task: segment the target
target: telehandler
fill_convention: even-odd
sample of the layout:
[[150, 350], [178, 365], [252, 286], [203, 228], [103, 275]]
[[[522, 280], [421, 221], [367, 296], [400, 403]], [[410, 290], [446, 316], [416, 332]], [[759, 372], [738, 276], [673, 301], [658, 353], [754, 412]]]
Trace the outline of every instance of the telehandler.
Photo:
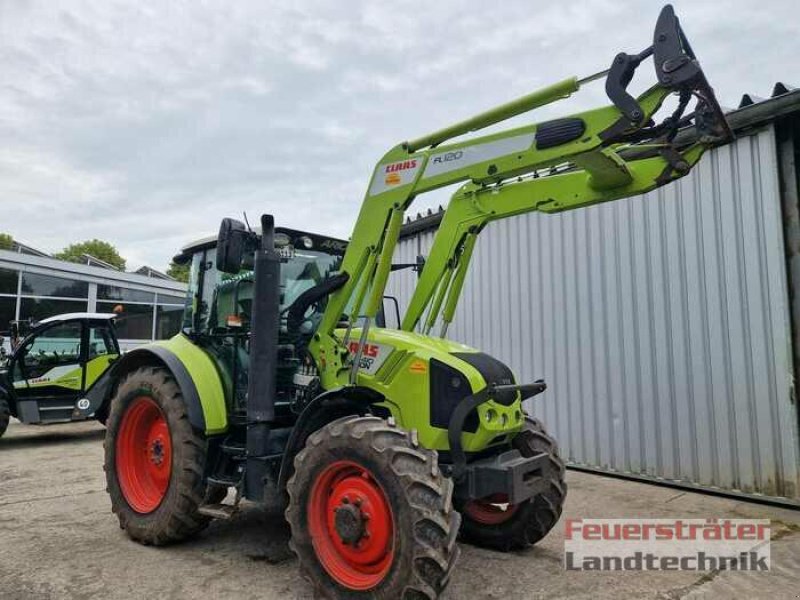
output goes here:
[[[138, 348], [124, 355], [113, 367], [114, 387], [105, 446], [105, 466], [112, 507], [127, 534], [140, 543], [158, 545], [179, 541], [202, 530], [211, 519], [231, 516], [242, 498], [285, 509], [299, 566], [321, 596], [335, 598], [436, 598], [445, 589], [458, 556], [457, 538], [499, 550], [520, 549], [541, 540], [558, 521], [565, 498], [564, 464], [542, 423], [526, 415], [522, 402], [546, 390], [545, 382], [520, 383], [502, 361], [446, 338], [479, 232], [491, 221], [533, 211], [555, 213], [640, 194], [686, 176], [706, 149], [733, 139], [726, 120], [670, 5], [659, 16], [652, 45], [638, 54], [618, 54], [606, 72], [581, 80], [570, 78], [441, 130], [394, 146], [376, 165], [350, 242], [275, 226], [271, 215], [262, 216], [260, 234], [232, 218], [223, 220], [218, 237], [187, 247], [179, 258], [192, 264], [183, 332], [170, 340]], [[399, 329], [388, 329], [378, 319], [405, 211], [418, 195], [463, 181], [451, 199]], [[449, 141], [567, 97], [603, 75], [610, 105], [566, 117], [459, 141]], [[648, 57], [654, 60], [657, 83], [636, 98], [626, 91], [636, 69]], [[669, 95], [676, 95], [675, 110], [658, 124], [653, 117]], [[231, 487], [236, 491], [232, 503], [222, 502]]]
[[66, 313], [47, 318], [33, 324], [16, 321], [10, 323], [11, 351], [0, 364], [0, 438], [4, 434], [12, 416], [27, 424], [46, 424], [94, 419], [104, 422], [108, 414], [109, 386], [112, 381], [110, 368], [121, 354], [114, 326], [115, 313]]

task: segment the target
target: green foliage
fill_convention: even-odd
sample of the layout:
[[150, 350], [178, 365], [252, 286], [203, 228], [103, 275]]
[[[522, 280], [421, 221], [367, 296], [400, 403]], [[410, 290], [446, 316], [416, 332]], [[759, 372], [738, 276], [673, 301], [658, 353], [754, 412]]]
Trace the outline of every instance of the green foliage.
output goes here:
[[98, 239], [89, 240], [72, 244], [65, 248], [60, 252], [54, 255], [56, 258], [82, 264], [85, 260], [82, 255], [87, 254], [106, 262], [124, 271], [126, 266], [126, 261], [120, 255], [117, 249], [109, 243]]
[[13, 243], [13, 239], [11, 235], [6, 233], [0, 233], [0, 250], [11, 250]]
[[167, 271], [167, 274], [172, 277], [176, 280], [184, 283], [188, 283], [189, 275], [189, 264], [185, 264], [181, 265], [176, 263], [172, 261]]

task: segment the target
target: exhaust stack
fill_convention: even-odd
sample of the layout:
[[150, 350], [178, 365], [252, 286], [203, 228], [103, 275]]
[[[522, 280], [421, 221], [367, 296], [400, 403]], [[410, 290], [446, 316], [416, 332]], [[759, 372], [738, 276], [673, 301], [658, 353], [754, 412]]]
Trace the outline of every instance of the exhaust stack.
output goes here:
[[261, 215], [262, 234], [260, 248], [256, 251], [254, 269], [254, 290], [251, 320], [251, 331], [249, 361], [250, 366], [247, 396], [247, 438], [246, 497], [260, 501], [264, 493], [270, 429], [275, 416], [274, 405], [276, 389], [277, 348], [279, 335], [280, 273], [281, 258], [274, 248], [274, 219], [272, 215]]

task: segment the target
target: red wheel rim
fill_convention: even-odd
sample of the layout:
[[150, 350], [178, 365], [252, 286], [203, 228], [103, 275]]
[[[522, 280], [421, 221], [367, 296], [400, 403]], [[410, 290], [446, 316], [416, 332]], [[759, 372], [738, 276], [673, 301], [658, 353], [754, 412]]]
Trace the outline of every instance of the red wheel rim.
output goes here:
[[308, 523], [314, 549], [321, 564], [332, 578], [341, 585], [352, 590], [368, 590], [379, 584], [389, 571], [394, 557], [394, 525], [390, 504], [384, 490], [367, 469], [351, 461], [337, 461], [326, 467], [317, 477], [312, 487], [308, 508]]
[[502, 494], [497, 494], [490, 497], [478, 500], [469, 501], [465, 506], [464, 512], [473, 520], [481, 524], [488, 525], [498, 525], [506, 522], [512, 518], [518, 509], [518, 505], [508, 504], [508, 497]]
[[158, 405], [150, 397], [139, 396], [132, 401], [123, 416], [116, 443], [116, 472], [122, 493], [129, 506], [139, 513], [147, 514], [157, 509], [166, 494], [170, 482], [172, 452], [170, 435], [165, 416]]

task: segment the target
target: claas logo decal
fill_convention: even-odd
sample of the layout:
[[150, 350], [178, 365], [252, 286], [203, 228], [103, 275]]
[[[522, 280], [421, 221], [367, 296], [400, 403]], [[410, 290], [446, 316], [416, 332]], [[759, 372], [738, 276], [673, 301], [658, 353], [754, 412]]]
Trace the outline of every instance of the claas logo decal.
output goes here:
[[[368, 343], [363, 346], [360, 356], [359, 365], [359, 370], [367, 374], [374, 375], [391, 353], [392, 349], [390, 346], [373, 343]], [[358, 354], [359, 346], [359, 341], [353, 341], [348, 344], [348, 349], [353, 357]]]
[[401, 162], [390, 164], [385, 167], [385, 185], [396, 185], [400, 184], [402, 180], [401, 176], [401, 172], [410, 169], [417, 168], [417, 159], [409, 159]]
[[[376, 358], [379, 352], [379, 346], [371, 344], [365, 344], [362, 354], [363, 357]], [[358, 351], [359, 343], [355, 341], [352, 341], [349, 346], [350, 353], [355, 355]]]

